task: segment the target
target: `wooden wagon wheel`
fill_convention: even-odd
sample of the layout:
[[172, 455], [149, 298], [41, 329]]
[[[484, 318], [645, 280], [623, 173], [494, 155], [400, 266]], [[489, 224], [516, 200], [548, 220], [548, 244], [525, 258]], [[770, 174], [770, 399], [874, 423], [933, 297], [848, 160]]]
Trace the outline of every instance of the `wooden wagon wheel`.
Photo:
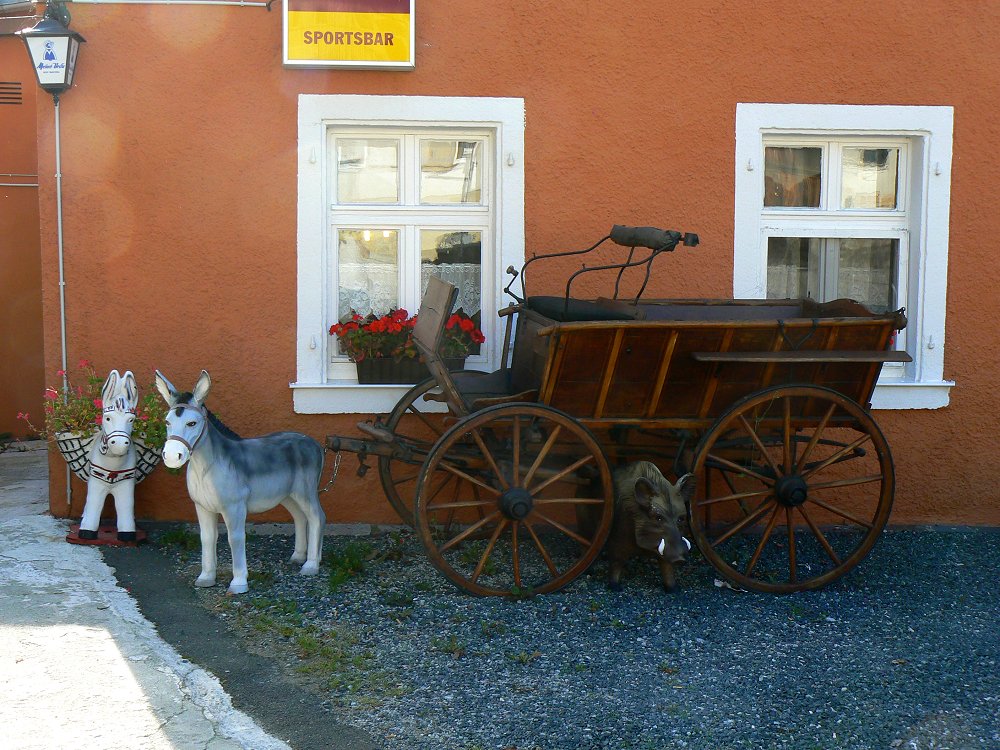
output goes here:
[[869, 412], [852, 400], [831, 389], [813, 386], [776, 386], [745, 397], [717, 419], [699, 443], [693, 468], [699, 480], [699, 491], [690, 508], [691, 533], [703, 554], [725, 578], [743, 588], [779, 593], [818, 588], [840, 577], [860, 562], [872, 548], [889, 517], [894, 493], [894, 468], [888, 444]]
[[543, 405], [518, 403], [491, 407], [471, 415], [450, 428], [434, 446], [422, 470], [416, 498], [415, 526], [433, 565], [460, 588], [477, 595], [519, 595], [557, 591], [587, 569], [602, 548], [610, 529], [614, 504], [611, 474], [601, 447], [588, 429], [566, 414]]
[[[430, 378], [415, 385], [406, 392], [390, 413], [384, 427], [402, 441], [418, 452], [417, 458], [421, 460], [446, 430], [445, 418], [450, 415], [444, 403], [424, 400], [424, 395], [437, 387], [434, 379]], [[386, 496], [393, 508], [404, 522], [412, 526], [414, 522], [414, 501], [421, 465], [402, 461], [386, 456], [380, 456], [378, 464], [381, 483]]]

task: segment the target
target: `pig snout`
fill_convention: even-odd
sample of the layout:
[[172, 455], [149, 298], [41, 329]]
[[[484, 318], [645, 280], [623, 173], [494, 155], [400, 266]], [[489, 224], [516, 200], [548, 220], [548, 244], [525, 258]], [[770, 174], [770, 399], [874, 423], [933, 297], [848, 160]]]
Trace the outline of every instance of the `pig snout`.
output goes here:
[[684, 563], [686, 554], [691, 548], [691, 543], [687, 538], [678, 534], [676, 539], [673, 539], [669, 544], [666, 538], [661, 539], [657, 548], [658, 554], [672, 564]]

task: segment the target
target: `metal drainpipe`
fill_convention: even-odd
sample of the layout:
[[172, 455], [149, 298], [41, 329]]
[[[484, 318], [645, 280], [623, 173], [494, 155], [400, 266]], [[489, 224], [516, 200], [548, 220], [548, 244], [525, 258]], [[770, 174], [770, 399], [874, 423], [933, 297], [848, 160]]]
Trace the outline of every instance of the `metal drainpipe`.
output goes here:
[[[61, 361], [63, 385], [63, 395], [64, 403], [68, 402], [67, 348], [64, 262], [62, 194], [60, 105], [59, 94], [53, 94], [55, 119], [55, 169], [57, 216], [57, 236], [60, 312], [61, 350]], [[68, 462], [66, 468], [66, 494], [67, 506], [71, 507], [71, 472]]]

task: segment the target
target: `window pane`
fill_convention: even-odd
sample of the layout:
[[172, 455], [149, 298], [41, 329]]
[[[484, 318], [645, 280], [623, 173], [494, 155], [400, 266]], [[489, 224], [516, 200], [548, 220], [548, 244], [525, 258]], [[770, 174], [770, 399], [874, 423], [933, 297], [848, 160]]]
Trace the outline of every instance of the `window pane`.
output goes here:
[[899, 244], [898, 239], [849, 238], [800, 238], [772, 237], [768, 240], [767, 298], [812, 298], [818, 301], [828, 301], [840, 298], [850, 298], [862, 303], [871, 310], [880, 313], [899, 308], [897, 287]]
[[897, 204], [898, 168], [899, 148], [876, 149], [870, 148], [845, 148], [843, 149], [842, 196], [841, 207], [851, 209], [895, 209]]
[[840, 239], [839, 244], [839, 266], [837, 280], [837, 297], [845, 297], [857, 300], [876, 313], [898, 309], [896, 287], [899, 243], [897, 239]]
[[337, 201], [342, 204], [361, 203], [395, 203], [399, 202], [398, 141], [391, 139], [356, 139], [338, 138], [336, 142], [337, 158]]
[[420, 141], [420, 200], [421, 204], [481, 203], [481, 181], [480, 158], [483, 143], [475, 141], [424, 139]]
[[768, 242], [767, 283], [767, 299], [785, 299], [812, 298], [821, 300], [823, 296], [820, 283], [821, 273], [823, 240], [818, 238], [769, 237]]
[[339, 276], [338, 299], [338, 317], [342, 320], [353, 312], [363, 315], [370, 313], [382, 315], [399, 306], [399, 232], [394, 229], [371, 228], [343, 230], [338, 230], [338, 266]]
[[765, 179], [764, 207], [809, 207], [816, 208], [820, 206], [822, 157], [822, 149], [817, 147], [765, 147]]
[[430, 276], [434, 275], [456, 286], [460, 290], [455, 307], [478, 320], [481, 304], [481, 274], [482, 232], [476, 231], [421, 230], [421, 297], [425, 290]]

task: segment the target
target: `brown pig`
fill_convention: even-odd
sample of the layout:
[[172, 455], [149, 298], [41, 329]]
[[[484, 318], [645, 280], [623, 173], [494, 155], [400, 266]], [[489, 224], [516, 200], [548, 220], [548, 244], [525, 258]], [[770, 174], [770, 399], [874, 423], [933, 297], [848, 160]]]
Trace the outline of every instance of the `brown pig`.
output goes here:
[[657, 559], [664, 589], [671, 592], [676, 584], [674, 565], [683, 561], [691, 546], [689, 541], [681, 535], [680, 528], [686, 517], [686, 506], [690, 501], [696, 485], [694, 474], [685, 474], [674, 484], [670, 484], [655, 465], [647, 461], [639, 461], [622, 466], [614, 471], [615, 509], [612, 527], [606, 546], [609, 563], [609, 587], [616, 591], [621, 590], [620, 579], [625, 562], [639, 554]]

